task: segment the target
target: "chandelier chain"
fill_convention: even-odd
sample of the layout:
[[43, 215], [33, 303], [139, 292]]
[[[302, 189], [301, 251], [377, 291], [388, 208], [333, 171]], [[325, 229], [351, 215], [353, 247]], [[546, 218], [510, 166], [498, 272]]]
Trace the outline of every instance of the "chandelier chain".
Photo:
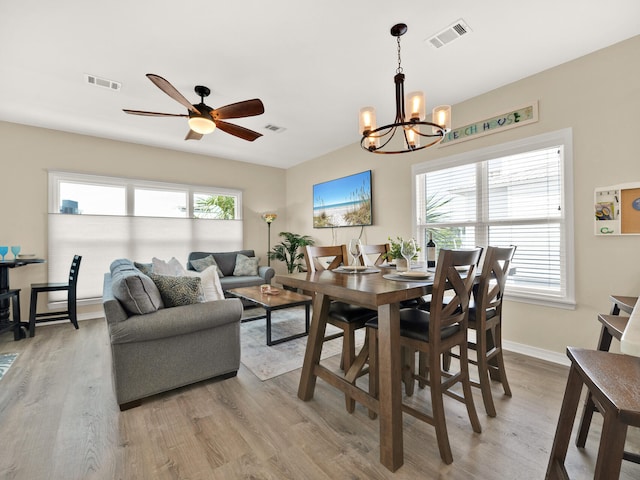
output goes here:
[[396, 72], [397, 73], [402, 73], [403, 71], [403, 69], [401, 65], [401, 51], [400, 40], [400, 36], [398, 36], [397, 39], [397, 44], [398, 62], [398, 66]]

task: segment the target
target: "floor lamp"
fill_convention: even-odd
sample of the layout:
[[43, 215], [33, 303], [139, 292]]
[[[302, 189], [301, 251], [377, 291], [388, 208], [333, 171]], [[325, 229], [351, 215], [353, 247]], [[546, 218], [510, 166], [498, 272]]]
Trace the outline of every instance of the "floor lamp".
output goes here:
[[267, 223], [268, 227], [268, 248], [267, 252], [268, 266], [270, 266], [270, 255], [269, 257], [270, 249], [270, 233], [271, 223], [277, 218], [277, 214], [273, 213], [264, 213], [262, 216], [263, 220]]

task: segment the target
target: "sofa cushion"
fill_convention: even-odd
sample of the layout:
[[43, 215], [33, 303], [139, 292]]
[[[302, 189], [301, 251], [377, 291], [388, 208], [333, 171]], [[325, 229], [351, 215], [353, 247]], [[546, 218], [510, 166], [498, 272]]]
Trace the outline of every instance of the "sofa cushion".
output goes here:
[[160, 292], [151, 278], [144, 274], [134, 266], [133, 262], [127, 259], [120, 259], [113, 261], [110, 267], [112, 278], [112, 291], [113, 295], [123, 306], [129, 313], [138, 315], [155, 312], [164, 306]]
[[195, 271], [200, 272], [204, 271], [206, 269], [211, 266], [215, 266], [219, 277], [225, 277], [213, 256], [214, 255], [209, 255], [203, 258], [191, 260], [191, 264]]
[[202, 300], [202, 295], [201, 279], [197, 277], [182, 276], [162, 275], [151, 272], [150, 276], [160, 292], [165, 307], [172, 307], [188, 305], [198, 303]]
[[249, 257], [245, 255], [241, 254], [237, 254], [236, 258], [236, 262], [233, 274], [235, 276], [254, 276], [258, 275], [258, 269], [259, 257]]
[[185, 272], [185, 276], [197, 277], [201, 279], [201, 285], [203, 297], [202, 301], [206, 302], [223, 299], [224, 295], [215, 265], [211, 265], [202, 272], [190, 271]]
[[184, 276], [185, 270], [181, 263], [173, 256], [168, 262], [154, 257], [152, 259], [152, 272], [159, 275]]

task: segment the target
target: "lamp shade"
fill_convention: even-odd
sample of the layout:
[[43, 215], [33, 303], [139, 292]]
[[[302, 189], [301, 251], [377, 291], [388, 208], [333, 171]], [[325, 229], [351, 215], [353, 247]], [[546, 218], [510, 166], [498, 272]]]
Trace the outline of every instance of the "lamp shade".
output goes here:
[[273, 222], [277, 217], [277, 214], [275, 213], [264, 213], [262, 216], [263, 220], [269, 224]]
[[424, 93], [420, 91], [416, 91], [411, 93], [406, 96], [405, 107], [406, 112], [409, 120], [423, 121], [426, 117], [425, 97]]
[[[446, 131], [451, 131], [451, 107], [448, 105], [442, 105], [434, 108], [432, 114], [432, 122], [442, 127]], [[432, 133], [438, 133], [438, 130], [434, 128]]]
[[214, 131], [216, 127], [215, 123], [210, 119], [204, 117], [196, 116], [191, 116], [188, 121], [190, 129], [197, 133], [202, 134], [208, 134]]
[[[360, 110], [359, 121], [359, 125], [360, 133], [364, 136], [368, 132], [370, 132], [376, 129], [376, 113], [374, 107], [365, 107]], [[369, 149], [372, 148], [374, 149], [379, 147], [379, 140], [376, 136], [368, 135], [365, 144], [365, 148]]]

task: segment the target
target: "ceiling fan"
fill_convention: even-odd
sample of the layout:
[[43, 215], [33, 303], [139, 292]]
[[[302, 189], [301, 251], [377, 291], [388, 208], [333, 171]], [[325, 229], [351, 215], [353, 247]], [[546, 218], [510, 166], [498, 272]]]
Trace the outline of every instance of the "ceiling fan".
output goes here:
[[212, 133], [216, 127], [225, 132], [248, 141], [253, 141], [263, 135], [259, 133], [222, 120], [226, 119], [254, 116], [264, 113], [264, 106], [260, 99], [253, 99], [235, 103], [214, 109], [204, 103], [204, 98], [210, 94], [210, 89], [205, 86], [198, 85], [194, 89], [201, 100], [199, 104], [191, 104], [172, 84], [162, 77], [154, 74], [145, 75], [159, 88], [165, 93], [188, 109], [188, 114], [178, 114], [151, 112], [125, 109], [122, 110], [129, 114], [147, 116], [182, 117], [187, 117], [190, 129], [184, 140], [200, 140], [204, 134]]

